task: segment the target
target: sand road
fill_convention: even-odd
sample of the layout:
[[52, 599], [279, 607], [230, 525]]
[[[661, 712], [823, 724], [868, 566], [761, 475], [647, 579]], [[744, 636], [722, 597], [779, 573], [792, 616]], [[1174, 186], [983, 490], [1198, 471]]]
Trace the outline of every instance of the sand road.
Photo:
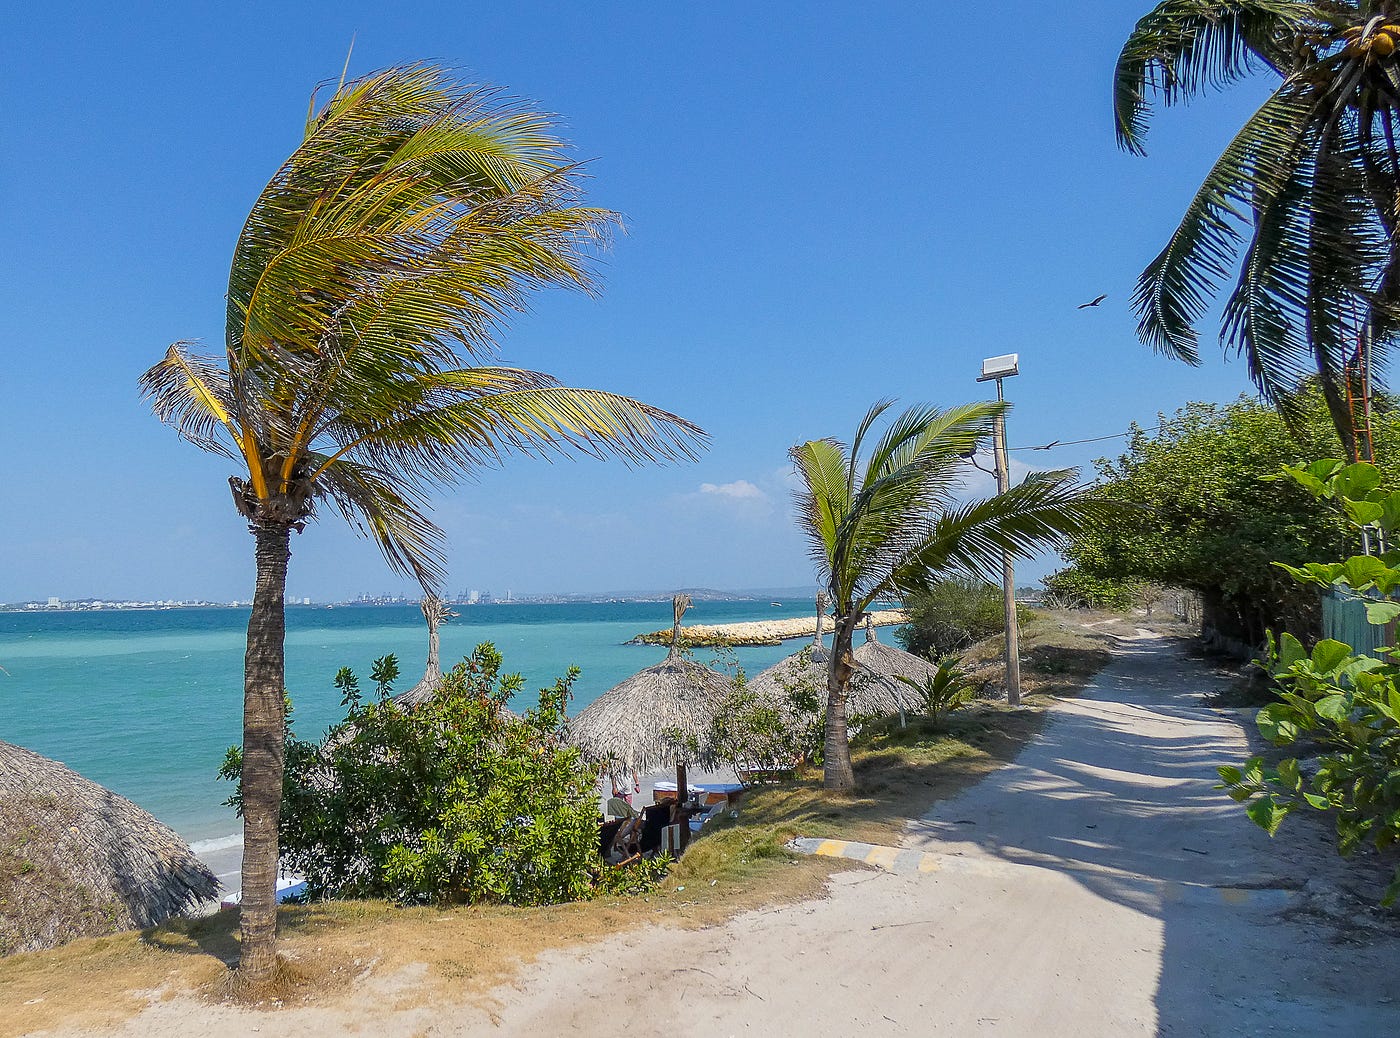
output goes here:
[[1041, 736], [1010, 764], [907, 828], [906, 847], [926, 853], [924, 874], [852, 871], [837, 876], [825, 900], [750, 913], [704, 931], [646, 928], [592, 947], [549, 952], [495, 993], [493, 1010], [436, 1003], [390, 1012], [300, 1009], [264, 1014], [178, 1001], [154, 1004], [122, 1029], [126, 1034], [318, 1034], [587, 1036], [876, 1035], [1131, 1036], [1400, 1035], [1400, 937], [1394, 930], [1338, 933], [1333, 920], [1315, 913], [1347, 874], [1317, 825], [1290, 823], [1275, 842], [1249, 824], [1240, 809], [1213, 789], [1215, 764], [1243, 760], [1248, 751], [1241, 715], [1204, 708], [1199, 699], [1217, 680], [1158, 638], [1145, 635], [1123, 642], [1114, 661], [1082, 696], [1055, 707]]
[[[750, 914], [703, 933], [644, 930], [602, 949], [548, 954], [504, 993], [497, 1034], [1021, 1035], [1039, 1038], [1138, 1035], [1400, 1035], [1400, 941], [1392, 935], [1338, 943], [1332, 925], [1307, 912], [1303, 882], [1339, 866], [1314, 826], [1270, 840], [1213, 787], [1216, 763], [1238, 762], [1249, 752], [1239, 717], [1199, 704], [1216, 679], [1157, 637], [1125, 641], [1115, 660], [1083, 695], [1054, 709], [1042, 735], [1017, 760], [909, 827], [905, 845], [936, 855], [937, 868], [919, 876], [855, 871], [838, 876], [829, 900]], [[483, 1021], [466, 1019], [440, 1025], [434, 1034], [474, 1033]]]

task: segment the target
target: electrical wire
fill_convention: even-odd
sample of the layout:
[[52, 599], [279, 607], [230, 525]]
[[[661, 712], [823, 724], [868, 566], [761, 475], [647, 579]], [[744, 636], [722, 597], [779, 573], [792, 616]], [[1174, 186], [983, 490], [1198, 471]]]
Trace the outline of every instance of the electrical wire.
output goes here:
[[[1132, 431], [1070, 441], [1055, 440], [1043, 445], [1014, 447], [1006, 448], [1010, 451], [1046, 451], [1062, 447], [1103, 441], [1127, 437], [1133, 435]], [[1159, 431], [1163, 426], [1159, 426], [1136, 430], [1143, 433], [1149, 433]]]

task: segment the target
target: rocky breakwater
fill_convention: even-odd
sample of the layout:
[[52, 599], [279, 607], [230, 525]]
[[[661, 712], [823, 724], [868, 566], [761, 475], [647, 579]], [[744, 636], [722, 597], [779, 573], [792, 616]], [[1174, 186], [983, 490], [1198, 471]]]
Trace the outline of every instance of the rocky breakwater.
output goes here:
[[[682, 646], [689, 647], [747, 646], [777, 645], [786, 640], [813, 636], [816, 631], [816, 617], [808, 617], [756, 621], [719, 625], [703, 625], [685, 626], [680, 629]], [[868, 614], [878, 627], [907, 623], [907, 614], [902, 610], [880, 610]], [[668, 629], [640, 634], [630, 640], [625, 644], [669, 645], [673, 633]], [[833, 626], [829, 618], [823, 625], [824, 632], [829, 633]]]

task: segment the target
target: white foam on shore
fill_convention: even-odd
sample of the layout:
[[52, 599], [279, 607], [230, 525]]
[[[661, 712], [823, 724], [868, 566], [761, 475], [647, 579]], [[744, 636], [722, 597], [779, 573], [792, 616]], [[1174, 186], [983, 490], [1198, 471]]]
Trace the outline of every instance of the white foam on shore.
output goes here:
[[222, 837], [198, 841], [190, 844], [190, 849], [194, 854], [199, 855], [241, 847], [244, 838], [240, 832]]

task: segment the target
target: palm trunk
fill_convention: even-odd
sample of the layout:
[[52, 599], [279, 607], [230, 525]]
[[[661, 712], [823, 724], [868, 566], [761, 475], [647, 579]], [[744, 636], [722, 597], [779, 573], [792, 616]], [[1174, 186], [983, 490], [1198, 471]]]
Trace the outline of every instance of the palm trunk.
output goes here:
[[290, 525], [283, 523], [256, 524], [256, 588], [249, 622], [245, 662], [243, 757], [241, 779], [244, 822], [239, 973], [252, 985], [267, 982], [276, 965], [276, 888], [279, 860], [279, 826], [282, 797], [285, 738], [284, 599], [289, 551]]
[[825, 733], [824, 788], [833, 792], [854, 788], [855, 782], [851, 759], [847, 719], [847, 696], [854, 667], [852, 655], [852, 641], [856, 618], [849, 616], [836, 617], [831, 656], [828, 661], [828, 700]]

